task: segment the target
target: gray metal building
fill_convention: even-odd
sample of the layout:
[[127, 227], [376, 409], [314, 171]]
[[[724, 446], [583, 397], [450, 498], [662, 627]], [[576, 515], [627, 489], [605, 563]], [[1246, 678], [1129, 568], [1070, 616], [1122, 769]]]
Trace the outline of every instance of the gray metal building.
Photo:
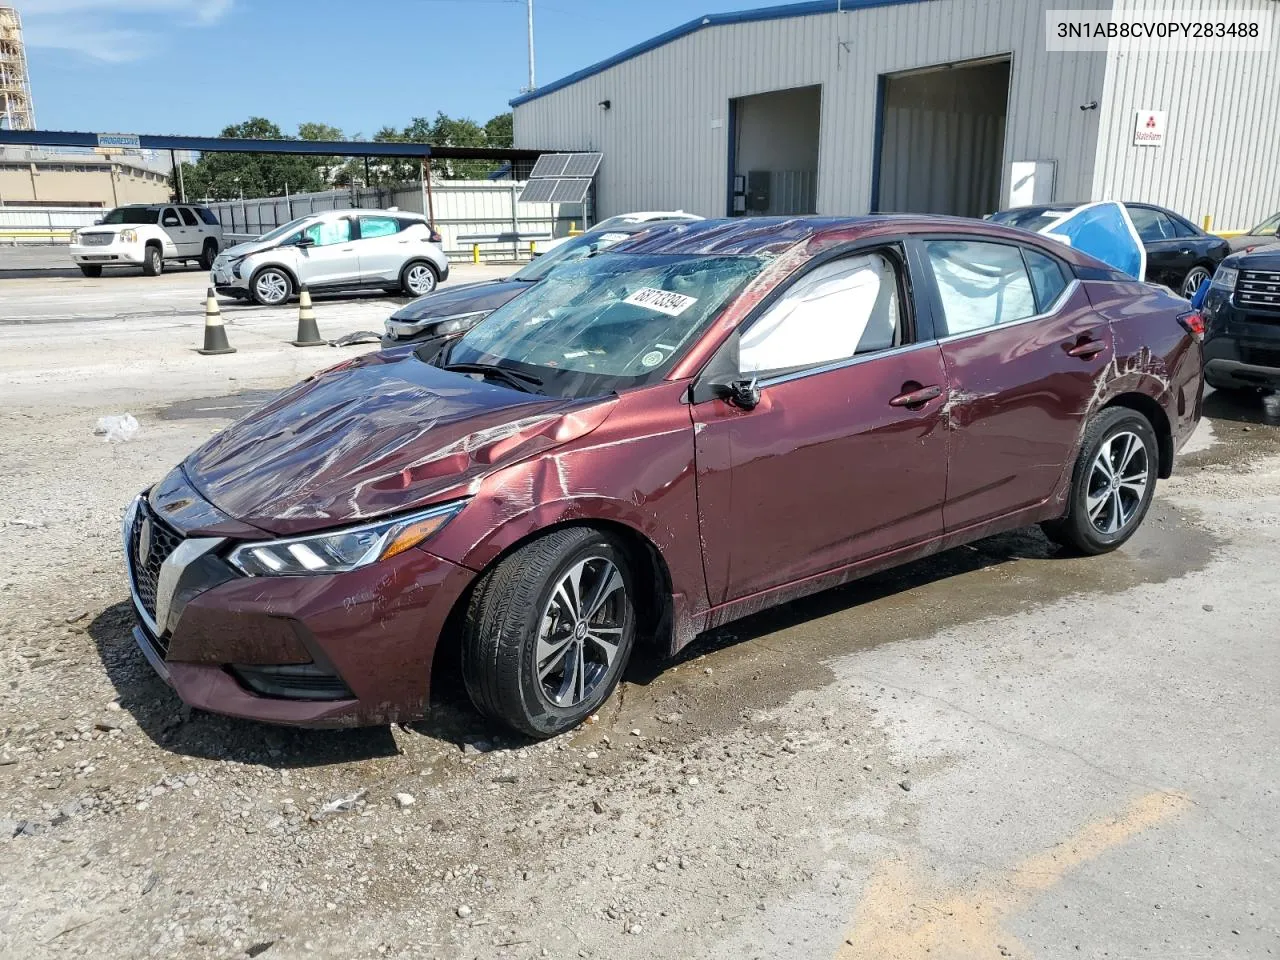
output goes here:
[[[769, 8], [702, 17], [513, 101], [516, 146], [601, 151], [605, 158], [597, 178], [597, 217], [635, 210], [680, 208], [708, 216], [742, 213], [848, 214], [884, 210], [980, 215], [1015, 203], [1048, 200], [1124, 199], [1162, 204], [1198, 221], [1211, 215], [1215, 228], [1244, 228], [1280, 208], [1280, 65], [1280, 15], [1273, 18], [1270, 52], [1048, 52], [1046, 9], [1168, 10], [1152, 0], [819, 0]], [[1275, 0], [1179, 0], [1178, 12], [1280, 11]], [[1149, 111], [1163, 115], [1163, 145], [1136, 145], [1137, 114]]]

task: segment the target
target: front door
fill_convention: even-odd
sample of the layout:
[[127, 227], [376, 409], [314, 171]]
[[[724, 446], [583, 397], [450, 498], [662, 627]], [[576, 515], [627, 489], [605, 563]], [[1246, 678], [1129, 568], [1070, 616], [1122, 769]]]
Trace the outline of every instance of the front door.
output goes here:
[[314, 287], [357, 285], [360, 279], [360, 267], [352, 220], [347, 217], [319, 221], [301, 231], [313, 243], [297, 248], [297, 269], [299, 282]]
[[945, 521], [948, 533], [1043, 503], [1052, 495], [1074, 455], [1103, 370], [1113, 357], [1112, 334], [1108, 323], [1094, 312], [1087, 296], [1066, 265], [1043, 250], [1017, 244], [939, 237], [919, 241], [931, 276], [925, 288], [934, 299], [933, 311], [950, 389], [946, 423], [951, 436]]
[[701, 535], [710, 598], [713, 605], [745, 597], [940, 535], [946, 479], [946, 437], [941, 418], [946, 392], [942, 354], [934, 341], [917, 342], [902, 247], [892, 246], [852, 254], [814, 267], [726, 345], [741, 378], [756, 378], [760, 402], [751, 410], [712, 398], [693, 405]]

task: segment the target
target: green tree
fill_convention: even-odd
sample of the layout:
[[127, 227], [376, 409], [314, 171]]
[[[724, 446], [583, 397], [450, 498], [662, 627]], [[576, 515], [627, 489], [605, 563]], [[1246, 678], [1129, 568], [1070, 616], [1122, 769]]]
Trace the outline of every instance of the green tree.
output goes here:
[[[298, 126], [298, 135], [300, 139], [311, 141], [342, 141], [346, 139], [341, 129], [327, 124], [311, 122], [304, 122]], [[347, 158], [339, 156], [316, 156], [308, 158], [313, 164], [317, 172], [326, 184], [334, 183], [338, 173], [344, 168]]]
[[[195, 165], [183, 164], [183, 177], [188, 199], [230, 199], [281, 195], [287, 190], [293, 193], [321, 190], [328, 186], [320, 170], [334, 158], [314, 157], [302, 155], [206, 152]], [[243, 123], [230, 125], [221, 131], [220, 137], [277, 140], [286, 138], [278, 125], [264, 118], [253, 117]]]
[[512, 112], [506, 112], [490, 119], [484, 126], [486, 145], [493, 147], [509, 148], [514, 145], [513, 128], [513, 116]]

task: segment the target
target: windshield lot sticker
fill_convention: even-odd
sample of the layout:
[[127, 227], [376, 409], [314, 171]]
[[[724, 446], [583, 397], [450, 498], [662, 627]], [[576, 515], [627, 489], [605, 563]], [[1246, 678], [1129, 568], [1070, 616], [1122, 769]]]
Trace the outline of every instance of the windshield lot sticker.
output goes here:
[[642, 365], [648, 368], [656, 366], [662, 362], [664, 355], [659, 351], [654, 350], [642, 356], [641, 361]]
[[640, 288], [626, 298], [624, 302], [656, 311], [672, 317], [678, 316], [697, 302], [697, 298], [653, 288]]

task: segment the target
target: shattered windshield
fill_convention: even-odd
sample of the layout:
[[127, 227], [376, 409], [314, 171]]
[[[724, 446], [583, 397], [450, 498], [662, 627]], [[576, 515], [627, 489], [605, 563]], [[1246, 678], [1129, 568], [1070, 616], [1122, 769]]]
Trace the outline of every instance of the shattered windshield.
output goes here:
[[762, 269], [766, 261], [760, 257], [615, 254], [562, 265], [531, 291], [502, 306], [464, 336], [441, 359], [441, 364], [490, 364], [541, 378], [547, 392], [567, 396], [591, 395], [656, 379], [663, 375], [742, 287]]
[[545, 254], [532, 260], [511, 277], [526, 282], [538, 282], [559, 265], [587, 258], [632, 236], [629, 232], [594, 231], [574, 238]]

